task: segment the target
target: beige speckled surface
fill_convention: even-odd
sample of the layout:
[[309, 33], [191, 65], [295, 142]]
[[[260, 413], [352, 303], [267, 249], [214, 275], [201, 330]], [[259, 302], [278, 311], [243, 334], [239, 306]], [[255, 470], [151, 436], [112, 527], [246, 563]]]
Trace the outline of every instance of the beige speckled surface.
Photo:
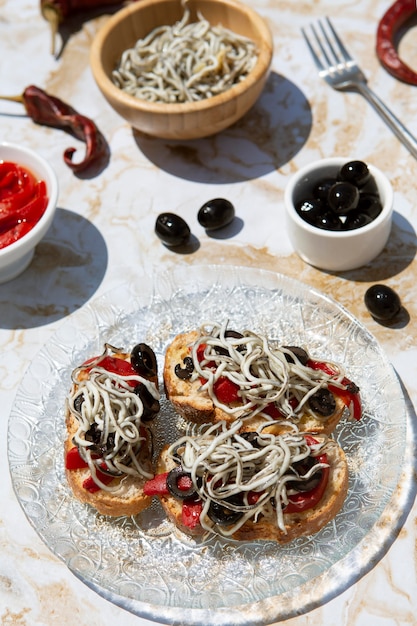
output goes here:
[[[66, 42], [57, 59], [50, 54], [50, 33], [35, 0], [0, 0], [0, 73], [2, 94], [17, 94], [32, 82], [66, 101], [96, 121], [110, 145], [111, 157], [108, 167], [95, 177], [75, 177], [62, 161], [62, 153], [69, 145], [84, 146], [64, 132], [34, 125], [18, 104], [0, 102], [1, 139], [30, 145], [48, 159], [59, 175], [60, 193], [57, 216], [48, 235], [38, 247], [33, 262], [25, 274], [0, 288], [0, 428], [2, 481], [0, 491], [0, 622], [6, 626], [114, 626], [144, 626], [152, 623], [107, 602], [76, 579], [39, 539], [25, 518], [13, 492], [7, 465], [7, 420], [21, 379], [32, 358], [70, 314], [139, 271], [168, 270], [176, 264], [220, 263], [264, 268], [290, 275], [329, 294], [351, 311], [379, 340], [400, 377], [412, 407], [417, 397], [416, 253], [417, 205], [417, 163], [358, 94], [334, 92], [318, 78], [299, 31], [318, 16], [330, 15], [349, 48], [365, 70], [372, 88], [393, 108], [400, 119], [417, 135], [417, 88], [396, 81], [379, 66], [374, 50], [377, 21], [390, 4], [387, 0], [356, 0], [303, 2], [260, 0], [250, 3], [267, 18], [274, 36], [275, 52], [272, 73], [260, 101], [243, 120], [217, 137], [182, 144], [153, 140], [131, 130], [106, 104], [94, 83], [88, 64], [89, 45], [95, 33], [107, 18], [105, 11], [70, 19], [62, 33]], [[291, 249], [283, 221], [283, 190], [290, 174], [313, 159], [338, 155], [354, 156], [371, 162], [388, 175], [395, 189], [393, 231], [386, 249], [371, 265], [339, 276], [323, 273], [303, 263]], [[395, 542], [361, 580], [321, 606], [285, 622], [293, 626], [413, 626], [417, 607], [417, 508], [413, 506]], [[382, 326], [369, 317], [362, 300], [368, 285], [384, 281], [399, 292], [406, 312], [392, 325]], [[192, 246], [181, 254], [166, 249], [153, 234], [155, 218], [162, 210], [180, 213], [189, 223], [194, 237]], [[220, 195], [234, 202], [238, 219], [225, 235], [208, 236], [197, 222], [197, 211], [203, 202]], [[401, 55], [411, 63], [415, 56], [417, 30], [414, 26], [401, 41]]]

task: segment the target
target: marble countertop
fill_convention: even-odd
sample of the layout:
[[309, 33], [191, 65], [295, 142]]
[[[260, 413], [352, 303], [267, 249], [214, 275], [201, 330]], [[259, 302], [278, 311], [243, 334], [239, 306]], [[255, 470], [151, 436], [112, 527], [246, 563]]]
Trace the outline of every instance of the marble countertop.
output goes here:
[[[287, 275], [329, 294], [350, 311], [377, 339], [394, 367], [403, 387], [410, 419], [415, 418], [413, 406], [417, 398], [416, 253], [417, 206], [416, 193], [417, 163], [359, 94], [334, 92], [318, 77], [301, 36], [301, 28], [322, 15], [330, 16], [349, 48], [365, 70], [371, 86], [411, 131], [417, 136], [417, 101], [413, 87], [399, 82], [385, 72], [375, 56], [376, 23], [391, 3], [380, 0], [304, 2], [257, 0], [251, 3], [268, 21], [274, 37], [275, 51], [271, 74], [259, 102], [239, 123], [217, 136], [193, 142], [172, 142], [147, 138], [128, 126], [104, 101], [95, 84], [89, 66], [89, 48], [96, 31], [108, 20], [108, 12], [89, 13], [70, 19], [59, 37], [60, 49], [56, 58], [50, 54], [50, 32], [35, 0], [0, 0], [1, 95], [19, 94], [30, 84], [38, 85], [95, 120], [109, 143], [112, 156], [107, 167], [95, 177], [75, 177], [61, 159], [70, 138], [62, 131], [34, 125], [19, 104], [0, 101], [1, 139], [31, 147], [49, 160], [58, 175], [60, 188], [58, 210], [50, 231], [37, 248], [32, 263], [22, 276], [0, 286], [0, 385], [1, 415], [0, 582], [0, 616], [2, 623], [35, 626], [108, 626], [118, 623], [127, 626], [150, 626], [153, 622], [113, 605], [78, 580], [41, 540], [24, 515], [14, 492], [8, 468], [7, 437], [9, 413], [27, 367], [60, 326], [94, 299], [140, 274], [168, 270], [180, 264], [187, 266], [214, 264], [262, 268]], [[359, 157], [386, 172], [394, 188], [394, 222], [389, 242], [379, 257], [363, 269], [331, 275], [306, 265], [293, 251], [284, 227], [283, 202], [284, 186], [293, 172], [316, 158], [335, 156]], [[413, 503], [416, 486], [411, 480], [406, 508], [397, 535], [358, 581], [309, 611], [285, 620], [290, 626], [405, 626], [414, 624], [417, 605], [417, 509]], [[367, 287], [381, 281], [397, 289], [406, 312], [393, 324], [383, 326], [371, 318], [362, 301]], [[165, 210], [181, 214], [191, 226], [194, 244], [182, 254], [165, 248], [153, 233], [156, 216]], [[229, 198], [237, 209], [234, 227], [217, 236], [209, 236], [197, 222], [197, 210], [206, 200], [219, 196]], [[415, 26], [403, 36], [400, 45], [402, 57], [415, 65]], [[83, 145], [70, 137], [71, 143], [83, 151]]]

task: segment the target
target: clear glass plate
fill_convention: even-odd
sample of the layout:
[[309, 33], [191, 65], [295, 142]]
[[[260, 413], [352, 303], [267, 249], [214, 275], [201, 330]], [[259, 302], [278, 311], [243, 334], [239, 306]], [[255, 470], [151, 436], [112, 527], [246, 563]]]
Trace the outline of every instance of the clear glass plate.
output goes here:
[[[9, 421], [8, 436], [9, 464], [15, 493], [29, 521], [54, 554], [61, 558], [72, 572], [101, 595], [137, 615], [168, 624], [264, 625], [306, 611], [355, 581], [380, 552], [400, 516], [400, 507], [391, 504], [405, 463], [407, 422], [405, 401], [396, 375], [374, 337], [344, 308], [325, 295], [292, 279], [267, 271], [226, 266], [182, 267], [120, 286], [71, 316], [37, 355], [22, 379]], [[165, 348], [176, 334], [205, 322], [227, 318], [234, 329], [250, 328], [287, 344], [306, 346], [314, 357], [344, 362], [348, 377], [360, 385], [365, 415], [360, 422], [343, 421], [334, 434], [348, 455], [350, 474], [349, 492], [341, 513], [318, 534], [297, 540], [283, 547], [271, 542], [241, 543], [214, 538], [204, 543], [184, 537], [167, 521], [158, 503], [135, 518], [108, 519], [74, 499], [66, 483], [63, 460], [64, 406], [72, 369], [85, 359], [101, 351], [105, 341], [130, 350], [139, 341], [148, 342], [156, 352], [161, 372]], [[157, 447], [179, 435], [177, 417], [163, 396], [161, 413], [154, 431]]]

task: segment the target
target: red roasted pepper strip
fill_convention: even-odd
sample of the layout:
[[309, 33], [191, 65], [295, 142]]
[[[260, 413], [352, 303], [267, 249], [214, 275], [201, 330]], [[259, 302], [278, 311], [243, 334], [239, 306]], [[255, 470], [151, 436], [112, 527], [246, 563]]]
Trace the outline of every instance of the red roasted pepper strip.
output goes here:
[[33, 228], [33, 224], [26, 222], [21, 222], [12, 228], [0, 234], [0, 249], [4, 248], [19, 240], [25, 235]]
[[[321, 469], [322, 473], [320, 481], [315, 488], [307, 492], [300, 492], [297, 494], [289, 496], [289, 504], [285, 507], [284, 512], [286, 514], [305, 511], [317, 505], [323, 496], [327, 486], [330, 472], [330, 467], [325, 467]], [[327, 464], [328, 462], [327, 454], [322, 454], [317, 457], [317, 462], [320, 463]], [[305, 439], [310, 447], [318, 442], [311, 436], [306, 434]]]
[[230, 404], [234, 402], [241, 402], [241, 398], [239, 395], [240, 387], [232, 381], [227, 378], [221, 375], [213, 384], [213, 390], [216, 397], [221, 403], [226, 404]]
[[199, 524], [200, 516], [202, 511], [203, 505], [201, 500], [184, 500], [182, 507], [182, 524], [187, 527], [191, 529], [195, 528]]
[[[100, 361], [94, 363], [94, 366], [100, 367], [111, 373], [115, 373], [124, 376], [137, 376], [137, 373], [129, 361], [108, 355], [103, 357]], [[131, 380], [127, 381], [130, 386], [135, 387], [138, 385], [137, 380]], [[84, 364], [85, 367], [87, 365], [91, 362], [95, 361], [96, 357], [87, 360]], [[92, 368], [88, 368], [88, 372], [89, 370]]]
[[[362, 407], [359, 387], [347, 378], [344, 376], [340, 383], [345, 387], [341, 388], [330, 383], [328, 385], [329, 391], [341, 398], [346, 407], [348, 407], [351, 412], [352, 417], [356, 420], [360, 420], [362, 413]], [[336, 376], [337, 372], [326, 363], [309, 359], [307, 363], [308, 367], [313, 369], [320, 370], [329, 375]]]
[[376, 51], [378, 58], [385, 69], [396, 78], [412, 85], [417, 85], [417, 73], [400, 59], [395, 41], [395, 37], [399, 30], [405, 23], [410, 18], [417, 13], [416, 0], [397, 0], [390, 7], [383, 16], [378, 25], [377, 34]]
[[[91, 493], [95, 493], [101, 489], [99, 485], [95, 483], [92, 476], [88, 476], [83, 482], [83, 488]], [[107, 485], [112, 481], [114, 477], [108, 474], [103, 473], [99, 470], [96, 470], [97, 477], [103, 484]]]
[[7, 162], [2, 162], [0, 166], [8, 166], [10, 167], [2, 168], [0, 167], [0, 197], [2, 196], [6, 197], [14, 192], [10, 191], [17, 185], [19, 181], [17, 172], [14, 164]]
[[31, 85], [25, 89], [22, 95], [22, 100], [28, 115], [36, 123], [68, 131], [87, 145], [84, 159], [76, 164], [71, 160], [76, 150], [72, 147], [66, 149], [64, 153], [64, 162], [76, 173], [84, 171], [103, 160], [108, 154], [107, 142], [93, 121], [79, 113], [61, 100], [47, 93], [38, 87]]
[[24, 205], [16, 209], [12, 208], [11, 210], [3, 210], [2, 203], [0, 200], [0, 232], [4, 232], [23, 222], [31, 225], [31, 229], [39, 220], [45, 211], [48, 202], [48, 198], [46, 194], [46, 186], [43, 180], [36, 185], [35, 190], [34, 197]]
[[[69, 470], [86, 469], [88, 465], [81, 456], [77, 447], [75, 446], [67, 452], [65, 459], [65, 468]], [[99, 491], [102, 488], [96, 483], [90, 474], [83, 482], [83, 488], [92, 493]], [[113, 480], [114, 476], [102, 472], [98, 469], [96, 469], [97, 478], [104, 484], [108, 484]], [[155, 494], [144, 494], [147, 495], [157, 495]]]
[[341, 382], [346, 385], [346, 389], [342, 389], [336, 386], [329, 384], [328, 387], [329, 391], [340, 397], [344, 404], [350, 411], [353, 418], [358, 421], [362, 418], [362, 406], [361, 399], [358, 387], [348, 379], [344, 378]]
[[[196, 353], [198, 362], [201, 363], [205, 358], [204, 353], [207, 346], [206, 344], [200, 344], [197, 349]], [[210, 361], [206, 363], [205, 363], [204, 367], [209, 369], [214, 368], [216, 367], [216, 363], [214, 361]]]
[[66, 455], [65, 462], [65, 467], [69, 470], [84, 469], [88, 467], [88, 464], [82, 458], [79, 453], [78, 447], [75, 446], [68, 450]]
[[[69, 470], [87, 469], [88, 465], [81, 456], [77, 447], [75, 446], [68, 450], [65, 460], [65, 468]], [[99, 491], [101, 487], [97, 484], [95, 482], [92, 476], [90, 474], [83, 482], [83, 488], [92, 493]], [[103, 484], [107, 485], [112, 481], [114, 477], [97, 469], [96, 471], [97, 477]]]
[[161, 474], [157, 474], [154, 478], [149, 480], [145, 483], [143, 488], [144, 494], [148, 496], [163, 495], [168, 495], [169, 491], [167, 485], [167, 478], [169, 471]]
[[42, 216], [47, 206], [48, 200], [46, 185], [44, 181], [38, 181], [33, 173], [28, 169], [16, 163], [7, 161], [0, 164], [0, 249], [14, 243], [32, 229]]
[[[71, 470], [84, 469], [88, 467], [88, 465], [82, 458], [77, 447], [75, 446], [68, 451], [66, 456], [65, 463], [66, 469]], [[94, 493], [100, 490], [100, 486], [95, 483], [92, 476], [90, 474], [83, 482], [83, 488], [92, 493]], [[102, 483], [107, 485], [112, 481], [114, 477], [97, 470], [97, 477]]]
[[14, 169], [10, 169], [5, 176], [1, 178], [0, 199], [0, 213], [14, 211], [19, 209], [26, 204], [34, 197], [37, 181], [33, 173], [27, 169], [16, 164], [8, 163]]
[[[220, 376], [214, 383], [213, 390], [218, 400], [224, 404], [228, 404], [241, 401], [241, 399], [238, 392], [241, 388], [226, 377]], [[197, 349], [197, 358], [200, 363], [205, 359], [204, 352], [206, 348], [206, 344], [200, 344]], [[216, 365], [214, 361], [205, 364], [205, 368], [215, 368]], [[205, 378], [201, 376], [200, 380], [201, 384], [205, 384], [207, 382]]]

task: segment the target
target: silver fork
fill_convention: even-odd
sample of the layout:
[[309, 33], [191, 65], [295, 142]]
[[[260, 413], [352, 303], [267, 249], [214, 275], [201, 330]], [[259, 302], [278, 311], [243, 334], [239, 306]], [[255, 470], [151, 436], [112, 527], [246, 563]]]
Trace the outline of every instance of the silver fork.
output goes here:
[[323, 21], [318, 21], [319, 31], [310, 24], [311, 34], [309, 38], [305, 29], [302, 29], [303, 36], [319, 71], [319, 75], [336, 90], [355, 90], [366, 98], [399, 139], [408, 149], [413, 156], [417, 159], [417, 141], [414, 137], [402, 123], [374, 92], [368, 87], [366, 77], [356, 62], [350, 55], [334, 28], [328, 17]]

